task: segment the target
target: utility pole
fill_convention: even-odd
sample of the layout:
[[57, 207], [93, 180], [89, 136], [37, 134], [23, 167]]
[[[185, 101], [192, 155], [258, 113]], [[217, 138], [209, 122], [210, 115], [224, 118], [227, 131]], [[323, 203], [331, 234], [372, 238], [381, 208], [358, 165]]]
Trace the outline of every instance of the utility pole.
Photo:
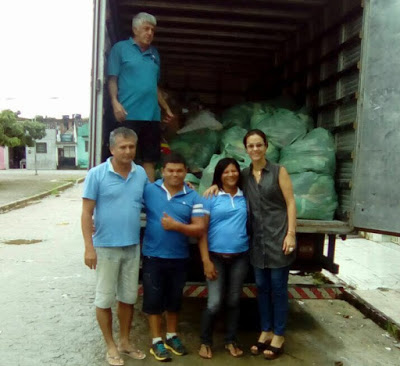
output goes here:
[[34, 161], [35, 171], [35, 175], [38, 175], [37, 170], [37, 161], [36, 146], [36, 140], [34, 140]]

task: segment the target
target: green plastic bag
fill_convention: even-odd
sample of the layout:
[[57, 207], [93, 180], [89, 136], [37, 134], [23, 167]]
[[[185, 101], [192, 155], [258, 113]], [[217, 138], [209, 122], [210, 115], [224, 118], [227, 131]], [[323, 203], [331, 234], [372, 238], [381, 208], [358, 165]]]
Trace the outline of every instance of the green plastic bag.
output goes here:
[[206, 189], [208, 189], [211, 185], [213, 178], [214, 171], [217, 164], [221, 159], [226, 157], [227, 156], [224, 153], [220, 154], [214, 154], [206, 168], [203, 170], [201, 180], [200, 178], [199, 190], [199, 194], [202, 195]]
[[284, 166], [290, 174], [295, 173], [299, 173], [307, 171], [312, 171], [317, 173], [326, 174], [333, 176], [335, 172], [335, 148], [334, 139], [330, 132], [322, 128], [317, 128], [308, 133], [305, 137], [282, 149], [280, 153], [280, 159], [279, 163]]
[[229, 129], [231, 127], [238, 126], [247, 129], [249, 128], [250, 120], [253, 113], [253, 103], [244, 103], [236, 105], [224, 111], [221, 116], [221, 121], [225, 129]]
[[232, 157], [236, 159], [243, 160], [243, 156], [247, 155], [245, 147], [243, 144], [243, 139], [247, 132], [247, 130], [242, 128], [238, 126], [235, 126], [223, 131], [221, 136], [220, 149], [221, 152], [226, 152]]
[[271, 162], [274, 163], [278, 163], [280, 156], [280, 152], [278, 148], [271, 143], [269, 141], [268, 146], [266, 153], [266, 159]]
[[187, 173], [184, 180], [186, 182], [190, 182], [192, 184], [193, 188], [197, 193], [199, 189], [199, 187], [200, 179], [195, 176], [195, 175], [191, 173]]
[[204, 129], [191, 132], [189, 132], [176, 136], [170, 143], [171, 150], [180, 153], [186, 160], [189, 170], [194, 173], [202, 171], [208, 164], [212, 156], [218, 150], [219, 133], [208, 129]]
[[280, 149], [305, 136], [307, 132], [308, 124], [307, 120], [304, 119], [294, 112], [286, 109], [274, 108], [265, 108], [252, 115], [250, 124], [252, 129], [256, 128], [262, 130], [267, 135], [268, 141]]
[[296, 203], [297, 215], [298, 219], [331, 220], [334, 218], [335, 211], [338, 206], [337, 195], [335, 191], [334, 182], [333, 178], [328, 175], [323, 175], [312, 172], [305, 172], [303, 173], [290, 175], [293, 186], [294, 194]]

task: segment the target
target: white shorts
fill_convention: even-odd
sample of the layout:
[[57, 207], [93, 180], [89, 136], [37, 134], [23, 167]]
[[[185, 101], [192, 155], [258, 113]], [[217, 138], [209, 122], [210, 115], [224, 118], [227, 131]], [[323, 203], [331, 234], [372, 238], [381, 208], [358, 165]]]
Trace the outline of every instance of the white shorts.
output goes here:
[[95, 305], [100, 308], [105, 309], [111, 308], [112, 304], [114, 303], [115, 299], [120, 302], [128, 304], [133, 304], [137, 301], [139, 268], [140, 258], [140, 245], [131, 245], [123, 247], [99, 247], [95, 248], [97, 256], [96, 279], [97, 279], [96, 290]]

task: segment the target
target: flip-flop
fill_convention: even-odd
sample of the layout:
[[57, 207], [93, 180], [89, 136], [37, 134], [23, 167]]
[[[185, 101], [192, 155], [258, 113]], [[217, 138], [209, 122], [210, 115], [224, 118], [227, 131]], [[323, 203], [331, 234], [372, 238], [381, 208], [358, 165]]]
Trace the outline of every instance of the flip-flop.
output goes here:
[[140, 350], [135, 348], [134, 348], [130, 351], [125, 350], [118, 348], [119, 353], [125, 355], [133, 359], [140, 360], [146, 358], [146, 354]]
[[279, 347], [280, 348], [269, 345], [267, 346], [266, 350], [268, 350], [272, 352], [272, 354], [266, 354], [264, 351], [264, 358], [268, 360], [273, 360], [277, 358], [284, 353], [284, 343]]
[[[271, 343], [272, 339], [269, 339], [264, 342], [257, 341], [257, 342], [255, 345], [251, 346], [250, 350], [253, 355], [257, 355], [261, 354], [264, 350], [266, 350], [270, 343]], [[257, 349], [258, 350], [253, 350], [253, 347], [256, 347]]]
[[[199, 353], [198, 353], [201, 358], [206, 359], [211, 359], [212, 357], [211, 355], [209, 358], [208, 354], [211, 353], [211, 347], [209, 345], [201, 344], [200, 348]], [[201, 354], [200, 351], [202, 347], [206, 347], [205, 348], [207, 352], [207, 356]]]
[[110, 366], [123, 366], [124, 364], [124, 360], [119, 356], [111, 356], [107, 351], [106, 356], [106, 363], [107, 361]]
[[[239, 357], [243, 356], [244, 353], [242, 349], [235, 343], [230, 343], [225, 345], [225, 348], [229, 353], [232, 357], [240, 358]], [[242, 353], [238, 354], [234, 354], [233, 351], [234, 349], [237, 353], [238, 350]], [[231, 345], [232, 347], [232, 348], [230, 347]]]

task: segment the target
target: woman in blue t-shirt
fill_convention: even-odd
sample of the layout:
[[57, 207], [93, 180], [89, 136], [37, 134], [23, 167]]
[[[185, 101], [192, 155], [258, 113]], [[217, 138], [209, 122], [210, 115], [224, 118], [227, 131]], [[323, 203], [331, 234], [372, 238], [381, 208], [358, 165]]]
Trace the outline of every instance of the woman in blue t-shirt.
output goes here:
[[244, 280], [247, 274], [249, 263], [248, 253], [249, 243], [247, 232], [247, 205], [241, 189], [241, 176], [239, 164], [233, 158], [224, 158], [217, 163], [212, 183], [218, 186], [219, 191], [217, 195], [205, 200], [204, 206], [207, 213], [208, 233], [201, 238], [199, 245], [208, 287], [208, 298], [207, 307], [204, 311], [201, 326], [201, 343], [199, 355], [204, 358], [212, 358], [211, 348], [214, 323], [216, 314], [220, 310], [223, 298], [226, 298], [226, 321], [225, 348], [233, 357], [240, 357], [244, 352], [237, 346], [236, 335], [240, 310], [239, 306], [240, 297]]

